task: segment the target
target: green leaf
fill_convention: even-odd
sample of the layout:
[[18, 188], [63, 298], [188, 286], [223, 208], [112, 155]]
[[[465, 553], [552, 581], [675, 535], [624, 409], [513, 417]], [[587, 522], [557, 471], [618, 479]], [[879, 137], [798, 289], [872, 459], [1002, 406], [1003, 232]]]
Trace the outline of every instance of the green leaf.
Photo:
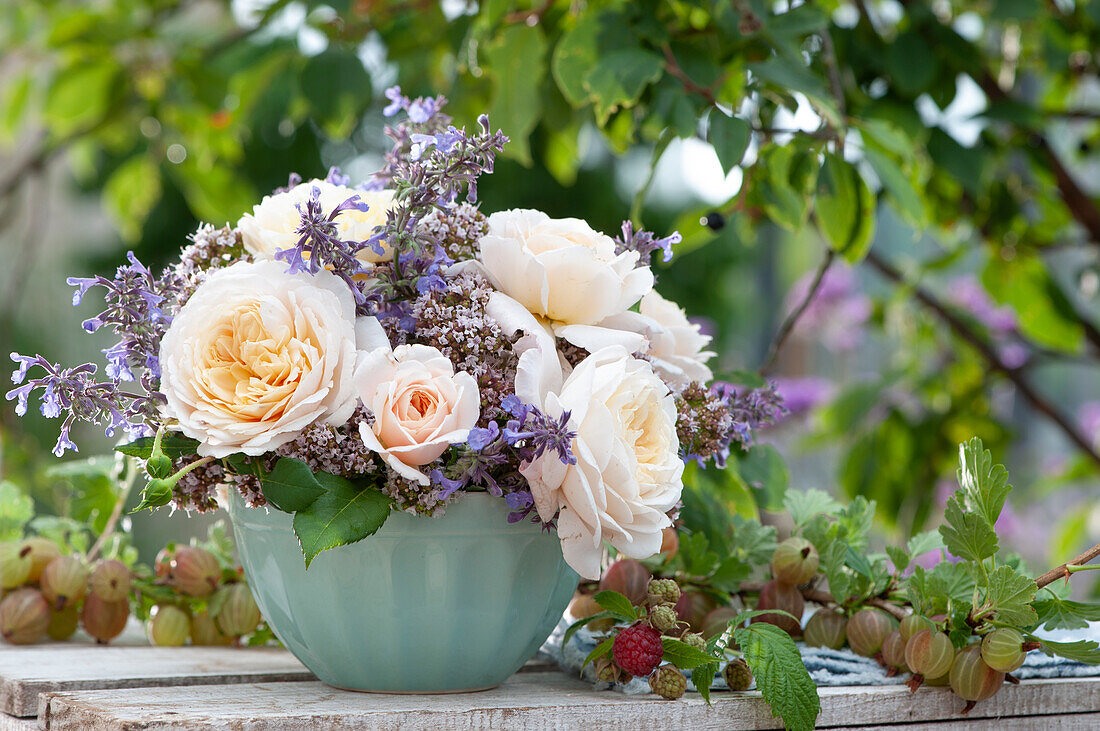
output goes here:
[[1080, 602], [1062, 598], [1052, 593], [1048, 593], [1046, 598], [1035, 601], [1031, 605], [1038, 615], [1037, 624], [1043, 626], [1046, 630], [1063, 629], [1083, 629], [1088, 627], [1089, 622], [1100, 622], [1100, 604]]
[[80, 460], [72, 460], [52, 465], [46, 469], [46, 476], [49, 480], [62, 482], [59, 486], [69, 498], [67, 514], [74, 519], [88, 524], [97, 535], [104, 530], [116, 503], [119, 489], [115, 476], [115, 458], [103, 456]]
[[718, 671], [719, 665], [716, 661], [708, 664], [700, 665], [692, 669], [692, 682], [706, 703], [710, 706], [710, 691], [713, 680]]
[[852, 577], [846, 569], [846, 563], [849, 547], [847, 543], [839, 538], [824, 546], [816, 545], [819, 551], [821, 571], [825, 574], [829, 587], [830, 593], [839, 601], [844, 601], [851, 593]]
[[1010, 567], [1003, 565], [996, 568], [990, 575], [985, 599], [986, 603], [996, 610], [998, 621], [1017, 626], [1033, 626], [1038, 620], [1036, 612], [1030, 604], [1034, 599], [1037, 589], [1036, 582], [1030, 578], [1020, 574]]
[[608, 654], [612, 651], [614, 641], [615, 637], [608, 637], [598, 644], [586, 657], [582, 665], [582, 670], [591, 662], [598, 658]]
[[546, 42], [540, 27], [523, 24], [508, 25], [486, 48], [486, 58], [494, 80], [494, 88], [488, 116], [494, 126], [498, 126], [510, 138], [510, 143], [504, 151], [528, 166], [532, 163], [529, 141], [530, 134], [536, 126], [542, 111], [542, 97], [540, 86], [546, 71]]
[[916, 96], [927, 89], [936, 79], [939, 72], [937, 57], [919, 32], [914, 29], [900, 34], [887, 46], [885, 64], [898, 89], [910, 97]]
[[1087, 664], [1100, 664], [1100, 644], [1091, 640], [1081, 640], [1073, 642], [1058, 642], [1036, 638], [1041, 644], [1041, 649], [1045, 654], [1053, 656], [1055, 655]]
[[857, 550], [861, 551], [866, 548], [875, 513], [875, 501], [869, 501], [862, 496], [858, 496], [838, 513], [838, 522], [843, 530], [847, 543]]
[[33, 501], [28, 495], [24, 495], [13, 482], [6, 480], [0, 483], [0, 542], [19, 540], [23, 537], [23, 528], [34, 515], [34, 506]]
[[905, 570], [908, 566], [910, 561], [910, 555], [904, 550], [895, 546], [887, 546], [885, 550], [896, 571], [901, 572]]
[[121, 87], [122, 77], [120, 66], [110, 56], [104, 56], [95, 61], [82, 60], [59, 72], [54, 78], [47, 92], [44, 107], [44, 118], [56, 136], [61, 137], [89, 128], [105, 116], [115, 102]]
[[777, 529], [773, 526], [765, 526], [754, 520], [748, 520], [735, 514], [731, 519], [733, 534], [730, 541], [731, 553], [738, 556], [751, 565], [764, 565], [768, 563], [777, 545]]
[[913, 535], [907, 543], [907, 549], [910, 556], [915, 557], [928, 552], [941, 549], [944, 547], [941, 535], [936, 530], [930, 530]]
[[337, 139], [346, 139], [354, 129], [361, 113], [371, 99], [371, 81], [363, 63], [355, 53], [343, 49], [331, 43], [325, 51], [308, 59], [300, 74], [302, 96], [308, 101], [313, 119], [319, 124], [328, 136]]
[[690, 669], [715, 662], [716, 658], [680, 640], [669, 637], [662, 637], [661, 639], [664, 650], [663, 659], [681, 669]]
[[593, 615], [580, 619], [571, 624], [564, 633], [562, 642], [564, 646], [576, 633], [579, 629], [594, 621], [602, 619], [616, 619], [617, 615], [609, 611], [603, 611]]
[[12, 140], [20, 130], [22, 125], [26, 120], [25, 112], [31, 89], [31, 73], [19, 74], [14, 81], [9, 80], [0, 107], [0, 138], [7, 140]]
[[594, 12], [588, 12], [581, 15], [576, 26], [562, 35], [555, 48], [551, 62], [551, 72], [563, 96], [574, 107], [582, 107], [591, 100], [591, 92], [584, 84], [584, 80], [596, 65], [600, 51], [599, 42], [605, 23], [614, 27], [615, 23], [610, 19], [611, 13], [602, 14]]
[[[161, 450], [174, 461], [186, 456], [195, 455], [199, 442], [177, 433], [168, 432], [164, 434], [161, 443]], [[146, 460], [151, 456], [154, 441], [154, 437], [141, 437], [129, 443], [115, 448], [116, 451], [128, 456]]]
[[808, 731], [814, 728], [816, 719], [821, 709], [815, 685], [804, 665], [796, 645], [789, 635], [780, 628], [768, 623], [757, 623], [735, 629], [734, 636], [753, 674], [758, 689], [771, 708], [773, 716], [779, 716], [790, 731]]
[[782, 509], [785, 495], [789, 484], [790, 476], [786, 463], [773, 445], [759, 444], [752, 447], [746, 456], [739, 461], [738, 466], [741, 477], [753, 489], [760, 507], [766, 510], [773, 511]]
[[169, 170], [176, 179], [191, 211], [196, 218], [219, 225], [225, 222], [238, 220], [240, 216], [254, 205], [258, 198], [250, 183], [236, 174], [233, 169], [221, 163], [199, 164], [196, 155], [189, 155], [181, 164], [169, 166]]
[[613, 51], [599, 57], [596, 65], [585, 78], [584, 83], [595, 103], [595, 110], [598, 123], [603, 128], [614, 111], [634, 105], [648, 85], [659, 80], [663, 73], [663, 59], [655, 53], [635, 47]]
[[770, 34], [781, 38], [798, 37], [823, 30], [828, 24], [828, 17], [822, 9], [814, 5], [808, 4], [803, 4], [788, 11], [774, 16], [765, 16], [765, 30]]
[[261, 483], [264, 496], [274, 507], [285, 512], [292, 513], [305, 510], [324, 493], [325, 489], [309, 467], [302, 461], [284, 456], [277, 461], [274, 469], [261, 475]]
[[161, 196], [161, 179], [158, 165], [147, 154], [138, 154], [125, 161], [113, 172], [104, 185], [103, 194], [106, 208], [124, 238], [131, 241], [137, 240], [140, 236], [142, 226]]
[[947, 501], [945, 515], [948, 525], [940, 526], [939, 531], [949, 552], [960, 558], [980, 562], [996, 554], [998, 547], [998, 539], [996, 533], [986, 520], [978, 514], [965, 511], [957, 495]]
[[637, 612], [627, 597], [615, 591], [606, 590], [596, 593], [593, 598], [596, 603], [604, 609], [610, 612], [618, 618], [628, 621], [632, 621], [638, 618]]
[[932, 129], [926, 148], [936, 167], [943, 170], [956, 179], [969, 194], [975, 197], [983, 196], [983, 181], [987, 158], [985, 150], [980, 146], [972, 148], [964, 147], [940, 129]]
[[803, 526], [814, 516], [819, 514], [834, 515], [841, 511], [842, 506], [826, 492], [815, 487], [805, 491], [791, 490], [787, 491], [784, 498], [784, 504], [796, 526]]
[[970, 441], [959, 445], [959, 467], [957, 471], [957, 479], [965, 498], [966, 507], [980, 515], [992, 528], [996, 524], [1012, 486], [1007, 483], [1007, 472], [1002, 464], [992, 464], [992, 457], [979, 438], [974, 437]]
[[983, 284], [997, 302], [1011, 307], [1016, 312], [1020, 330], [1029, 338], [1040, 344], [1065, 352], [1079, 352], [1083, 342], [1084, 330], [1072, 304], [1052, 277], [1044, 263], [1038, 256], [1021, 253], [1011, 260], [996, 256], [991, 258], [982, 275]]
[[737, 592], [740, 582], [747, 580], [752, 572], [752, 566], [737, 556], [731, 556], [720, 563], [708, 580], [710, 585], [717, 589], [731, 593]]
[[708, 140], [714, 148], [724, 172], [728, 174], [734, 167], [740, 164], [749, 144], [751, 133], [749, 125], [743, 120], [737, 117], [726, 115], [719, 110], [713, 110], [709, 117]]
[[816, 109], [835, 127], [841, 125], [841, 117], [823, 79], [812, 72], [799, 60], [783, 56], [775, 56], [765, 61], [746, 64], [747, 68], [760, 80], [774, 85], [786, 92], [798, 91], [806, 95], [814, 104]]
[[826, 153], [818, 178], [817, 197], [815, 205], [815, 216], [823, 234], [832, 248], [851, 263], [857, 263], [865, 256], [872, 242], [875, 220], [875, 205], [874, 196], [855, 168], [836, 154]]
[[846, 550], [845, 565], [866, 578], [871, 578], [873, 571], [870, 561], [863, 554], [858, 552], [849, 545]]
[[887, 192], [896, 205], [897, 209], [913, 226], [922, 227], [928, 222], [923, 199], [910, 179], [894, 161], [873, 147], [867, 146], [864, 150], [864, 155]]
[[295, 513], [293, 521], [294, 531], [298, 538], [308, 568], [313, 559], [322, 551], [356, 542], [373, 534], [383, 525], [391, 510], [391, 500], [375, 487], [360, 488], [349, 480], [323, 472], [314, 475], [326, 491], [306, 509]]

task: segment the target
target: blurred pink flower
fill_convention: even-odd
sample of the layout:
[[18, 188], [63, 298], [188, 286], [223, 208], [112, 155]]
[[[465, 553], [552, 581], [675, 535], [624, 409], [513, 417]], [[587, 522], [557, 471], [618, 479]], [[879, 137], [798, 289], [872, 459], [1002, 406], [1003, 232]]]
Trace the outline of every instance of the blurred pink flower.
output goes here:
[[[818, 339], [829, 349], [835, 351], [852, 350], [862, 342], [865, 333], [863, 327], [871, 315], [871, 299], [859, 291], [854, 272], [849, 268], [835, 265], [826, 272], [817, 291], [796, 326], [801, 335]], [[793, 284], [784, 303], [785, 312], [790, 313], [807, 297], [816, 272], [809, 272]]]

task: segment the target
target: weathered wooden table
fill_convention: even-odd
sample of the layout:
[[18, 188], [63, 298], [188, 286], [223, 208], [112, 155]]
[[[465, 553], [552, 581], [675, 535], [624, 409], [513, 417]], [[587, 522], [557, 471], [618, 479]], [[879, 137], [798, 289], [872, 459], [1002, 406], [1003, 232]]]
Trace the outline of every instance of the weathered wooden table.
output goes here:
[[[0, 731], [143, 729], [273, 730], [336, 729], [493, 729], [508, 728], [569, 729], [768, 729], [781, 727], [757, 692], [715, 693], [712, 708], [693, 694], [678, 702], [592, 690], [590, 685], [560, 672], [545, 663], [534, 662], [497, 689], [479, 693], [429, 696], [366, 694], [335, 690], [316, 681], [288, 652], [273, 648], [157, 648], [145, 646], [100, 647], [68, 643], [17, 647], [0, 645]], [[967, 718], [959, 715], [963, 702], [942, 688], [922, 688], [914, 696], [904, 686], [820, 688], [822, 711], [817, 723], [823, 728], [900, 726], [909, 729], [1100, 729], [1100, 678], [1023, 681], [976, 707]]]

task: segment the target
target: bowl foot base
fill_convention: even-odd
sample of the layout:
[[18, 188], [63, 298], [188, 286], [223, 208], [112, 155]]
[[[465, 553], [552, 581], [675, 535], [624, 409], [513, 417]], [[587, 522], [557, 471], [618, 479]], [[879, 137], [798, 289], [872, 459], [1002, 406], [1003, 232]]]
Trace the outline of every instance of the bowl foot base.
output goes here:
[[462, 689], [437, 690], [429, 691], [375, 690], [371, 689], [351, 688], [329, 683], [324, 683], [332, 687], [341, 690], [360, 693], [388, 695], [440, 695], [484, 692], [496, 688], [500, 685], [495, 685]]

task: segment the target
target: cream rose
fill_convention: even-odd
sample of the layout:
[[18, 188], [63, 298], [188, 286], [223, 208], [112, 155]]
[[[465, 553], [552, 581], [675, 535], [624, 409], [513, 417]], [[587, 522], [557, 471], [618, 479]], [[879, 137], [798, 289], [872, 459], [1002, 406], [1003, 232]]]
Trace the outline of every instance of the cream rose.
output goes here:
[[644, 336], [649, 343], [644, 352], [654, 368], [670, 386], [678, 391], [693, 381], [707, 383], [714, 375], [705, 363], [716, 354], [705, 349], [711, 341], [711, 337], [702, 333], [699, 326], [690, 322], [682, 308], [653, 290], [643, 296], [639, 304], [639, 312], [626, 312], [607, 319], [600, 323], [602, 328], [631, 332]]
[[[177, 420], [179, 431], [200, 442], [198, 454], [222, 457], [239, 452], [252, 455], [264, 454], [295, 438], [301, 430], [315, 422], [344, 423], [352, 413], [357, 399], [352, 382], [356, 358], [356, 324], [354, 299], [346, 284], [330, 273], [288, 275], [283, 262], [271, 261], [241, 262], [213, 273], [201, 284], [174, 319], [161, 343], [160, 360], [167, 415]], [[358, 325], [363, 329], [371, 328], [365, 317]]]
[[[546, 521], [558, 513], [558, 533], [566, 560], [583, 578], [599, 579], [604, 540], [628, 557], [643, 559], [659, 552], [663, 529], [672, 523], [666, 513], [680, 500], [684, 465], [679, 456], [675, 406], [670, 391], [647, 363], [631, 357], [625, 349], [614, 345], [594, 353], [578, 364], [557, 392], [527, 391], [529, 386], [540, 381], [531, 372], [516, 380], [526, 391], [519, 398], [536, 404], [546, 413], [556, 417], [569, 410], [571, 427], [577, 431], [571, 447], [577, 464], [565, 465], [556, 454], [547, 454], [520, 469], [530, 484], [539, 516]], [[538, 368], [542, 358], [533, 348], [521, 355], [520, 369]]]
[[[361, 191], [315, 179], [298, 185], [288, 191], [267, 196], [238, 222], [244, 248], [258, 258], [271, 258], [278, 251], [296, 246], [300, 237], [296, 232], [301, 220], [301, 215], [296, 206], [304, 204], [309, 200], [313, 186], [320, 190], [319, 200], [326, 215], [355, 194], [369, 207], [366, 212], [351, 208], [338, 214], [334, 222], [341, 238], [347, 241], [362, 242], [374, 235], [376, 227], [385, 224], [388, 210], [392, 207], [394, 192], [390, 190], [374, 191]], [[381, 256], [368, 246], [357, 253], [359, 260], [370, 263], [392, 259], [392, 251], [385, 247]]]
[[355, 372], [355, 387], [362, 402], [374, 415], [374, 424], [360, 423], [360, 434], [367, 447], [380, 455], [390, 467], [404, 478], [428, 485], [431, 480], [416, 467], [434, 461], [452, 444], [464, 442], [480, 416], [480, 403], [477, 382], [466, 372], [455, 373], [452, 363], [437, 349], [422, 345], [402, 345], [391, 351], [388, 347], [375, 349], [363, 357]]
[[616, 254], [614, 241], [610, 237], [595, 231], [585, 222], [574, 218], [554, 219], [536, 210], [511, 210], [492, 214], [488, 220], [489, 233], [480, 239], [480, 259], [493, 286], [519, 302], [532, 313], [561, 325], [593, 325], [610, 316], [627, 310], [653, 287], [653, 276], [648, 266], [638, 267], [639, 253], [630, 251]]

